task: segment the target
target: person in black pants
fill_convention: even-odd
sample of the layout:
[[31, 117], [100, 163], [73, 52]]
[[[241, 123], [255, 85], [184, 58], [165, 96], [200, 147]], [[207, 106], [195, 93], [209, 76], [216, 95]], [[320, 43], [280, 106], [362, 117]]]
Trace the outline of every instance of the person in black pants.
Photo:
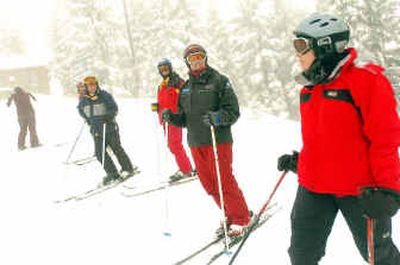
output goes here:
[[299, 185], [291, 216], [291, 224], [292, 232], [289, 253], [292, 265], [317, 265], [325, 253], [326, 243], [338, 212], [342, 213], [350, 229], [356, 245], [364, 260], [369, 260], [368, 241], [368, 221], [374, 221], [374, 265], [400, 265], [400, 254], [391, 237], [391, 218], [400, 208], [400, 162], [398, 152], [400, 140], [400, 124], [392, 86], [383, 74], [383, 68], [373, 64], [361, 66], [354, 64], [357, 54], [355, 49], [346, 47], [349, 41], [350, 31], [348, 26], [341, 18], [326, 14], [314, 14], [301, 22], [294, 32], [295, 36], [293, 42], [297, 57], [303, 71], [297, 76], [296, 81], [303, 85], [300, 94], [300, 106], [303, 147], [300, 153], [285, 154], [278, 159], [278, 169], [298, 173]]
[[[118, 107], [114, 99], [108, 92], [101, 90], [95, 77], [93, 76], [89, 76], [84, 79], [84, 83], [86, 94], [80, 99], [78, 107], [79, 113], [87, 122], [90, 127], [91, 133], [94, 139], [96, 159], [101, 163], [103, 162], [103, 129], [105, 125], [105, 144], [106, 150], [104, 150], [104, 169], [108, 175], [103, 180], [103, 185], [107, 185], [116, 180], [120, 180], [131, 176], [135, 173], [136, 167], [133, 166], [125, 151], [121, 145], [118, 125], [115, 120], [115, 118], [118, 112]], [[107, 148], [111, 149], [120, 164], [122, 169], [120, 175], [113, 161], [107, 152]]]

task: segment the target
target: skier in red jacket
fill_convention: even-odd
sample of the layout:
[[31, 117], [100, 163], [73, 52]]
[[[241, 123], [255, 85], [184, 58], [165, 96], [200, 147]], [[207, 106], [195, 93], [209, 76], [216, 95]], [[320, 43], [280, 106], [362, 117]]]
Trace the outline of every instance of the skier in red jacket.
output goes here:
[[172, 65], [169, 59], [163, 58], [158, 64], [158, 70], [162, 78], [162, 81], [158, 88], [157, 95], [157, 103], [152, 103], [152, 110], [158, 112], [160, 124], [162, 124], [165, 133], [167, 128], [168, 133], [167, 137], [169, 149], [174, 156], [179, 169], [176, 173], [169, 177], [171, 182], [192, 176], [193, 170], [190, 161], [182, 144], [182, 129], [171, 124], [170, 123], [166, 129], [162, 121], [161, 114], [164, 109], [169, 109], [174, 113], [177, 111], [178, 105], [179, 92], [184, 82], [177, 73], [173, 71]]
[[295, 152], [281, 156], [278, 161], [278, 170], [290, 170], [298, 173], [299, 187], [292, 211], [292, 234], [289, 254], [293, 265], [316, 265], [325, 253], [326, 242], [338, 212], [342, 213], [351, 231], [357, 247], [364, 259], [368, 261], [368, 246], [367, 217], [374, 220], [374, 245], [376, 265], [400, 265], [400, 255], [391, 238], [391, 218], [397, 211], [400, 206], [400, 165], [398, 151], [400, 140], [400, 124], [393, 89], [390, 83], [382, 73], [384, 68], [372, 64], [361, 66], [355, 64], [357, 53], [355, 49], [347, 47], [350, 31], [347, 24], [340, 17], [324, 14], [314, 14], [301, 22], [295, 31], [294, 48], [303, 71], [296, 79], [304, 86], [300, 93], [300, 105], [303, 146], [300, 153]]

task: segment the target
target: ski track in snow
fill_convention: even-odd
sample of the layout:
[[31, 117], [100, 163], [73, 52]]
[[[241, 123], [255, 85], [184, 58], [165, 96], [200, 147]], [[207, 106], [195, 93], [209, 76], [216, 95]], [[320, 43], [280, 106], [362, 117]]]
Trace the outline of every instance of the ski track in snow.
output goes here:
[[[0, 154], [2, 158], [0, 194], [1, 213], [0, 238], [1, 247], [0, 264], [14, 265], [42, 264], [56, 265], [111, 264], [124, 265], [171, 264], [185, 257], [210, 239], [219, 223], [220, 214], [213, 202], [206, 194], [197, 181], [138, 198], [126, 198], [120, 195], [123, 188], [119, 187], [83, 201], [55, 205], [54, 201], [91, 189], [100, 181], [104, 174], [98, 162], [79, 167], [64, 164], [73, 142], [83, 122], [76, 111], [77, 99], [39, 95], [35, 103], [38, 135], [43, 147], [17, 152], [16, 145], [18, 126], [14, 107], [7, 108], [4, 100], [0, 100], [0, 118], [3, 125]], [[262, 113], [242, 109], [242, 116], [233, 128], [234, 138], [234, 173], [251, 209], [256, 212], [264, 203], [280, 175], [276, 168], [277, 157], [283, 153], [299, 149], [301, 144], [299, 123], [281, 119]], [[154, 113], [150, 111], [151, 99], [128, 99], [116, 98], [120, 110], [117, 120], [119, 124], [122, 144], [135, 165], [139, 166], [142, 173], [130, 181], [145, 185], [163, 180], [176, 170], [173, 159], [165, 149], [165, 143]], [[288, 174], [284, 180], [273, 201], [278, 203], [281, 210], [251, 236], [234, 264], [290, 264], [287, 252], [290, 239], [290, 213], [297, 186], [296, 175]], [[355, 264], [364, 264], [356, 249], [344, 219], [339, 214], [329, 240], [325, 256], [320, 265]], [[77, 159], [93, 155], [93, 142], [86, 127], [71, 158]], [[393, 220], [393, 236], [396, 243], [400, 247], [399, 213]], [[214, 264], [227, 264], [230, 257], [224, 255]], [[204, 264], [204, 259], [194, 259], [190, 264]], [[162, 234], [167, 231], [173, 235], [168, 238]]]

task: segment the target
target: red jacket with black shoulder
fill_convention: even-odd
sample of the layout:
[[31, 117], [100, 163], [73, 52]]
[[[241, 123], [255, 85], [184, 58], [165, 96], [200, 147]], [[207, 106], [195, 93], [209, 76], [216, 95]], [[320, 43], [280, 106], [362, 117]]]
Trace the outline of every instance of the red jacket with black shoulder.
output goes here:
[[300, 103], [303, 144], [299, 157], [298, 171], [299, 183], [312, 192], [334, 194], [338, 196], [357, 195], [360, 187], [368, 186], [388, 188], [400, 191], [400, 165], [398, 149], [400, 142], [400, 124], [394, 92], [390, 83], [382, 73], [384, 69], [379, 66], [371, 64], [359, 67], [354, 64], [357, 54], [354, 49], [349, 49], [349, 54], [340, 62], [342, 66], [339, 75], [329, 83], [316, 85], [310, 88], [304, 87], [300, 94]]

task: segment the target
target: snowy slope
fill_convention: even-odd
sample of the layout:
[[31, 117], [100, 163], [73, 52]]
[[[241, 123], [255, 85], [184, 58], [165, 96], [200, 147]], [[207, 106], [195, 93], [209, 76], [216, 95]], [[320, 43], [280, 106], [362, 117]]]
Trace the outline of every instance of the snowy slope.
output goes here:
[[[18, 130], [14, 108], [6, 109], [4, 100], [0, 102], [0, 118], [3, 125], [0, 154], [2, 159], [0, 194], [0, 243], [1, 247], [0, 264], [53, 264], [61, 265], [68, 264], [119, 264], [170, 264], [184, 257], [209, 239], [219, 222], [219, 211], [197, 181], [140, 198], [127, 198], [120, 195], [122, 187], [84, 201], [55, 204], [54, 201], [94, 187], [101, 179], [104, 174], [97, 162], [80, 167], [63, 164], [82, 125], [82, 121], [75, 110], [77, 99], [39, 96], [36, 106], [39, 137], [45, 146], [20, 152], [16, 151], [16, 134]], [[251, 209], [257, 211], [267, 198], [280, 174], [276, 169], [276, 158], [283, 153], [301, 147], [299, 123], [282, 120], [265, 114], [242, 110], [242, 117], [234, 127], [234, 166], [235, 174]], [[165, 150], [165, 144], [155, 117], [150, 111], [150, 100], [117, 99], [120, 109], [118, 119], [123, 146], [133, 161], [143, 172], [132, 181], [142, 185], [157, 182], [176, 170], [171, 157]], [[296, 189], [296, 176], [289, 173], [275, 197], [281, 210], [249, 239], [235, 264], [289, 264], [287, 253], [290, 236], [289, 216]], [[359, 256], [343, 219], [339, 215], [328, 243], [327, 253], [320, 265], [347, 264], [364, 264]], [[86, 127], [71, 159], [93, 155], [93, 143]], [[400, 245], [399, 214], [394, 220], [394, 236], [396, 243]], [[217, 264], [227, 264], [228, 257], [223, 257]], [[188, 264], [205, 264], [200, 259]], [[165, 230], [172, 233], [171, 237], [164, 237]]]

